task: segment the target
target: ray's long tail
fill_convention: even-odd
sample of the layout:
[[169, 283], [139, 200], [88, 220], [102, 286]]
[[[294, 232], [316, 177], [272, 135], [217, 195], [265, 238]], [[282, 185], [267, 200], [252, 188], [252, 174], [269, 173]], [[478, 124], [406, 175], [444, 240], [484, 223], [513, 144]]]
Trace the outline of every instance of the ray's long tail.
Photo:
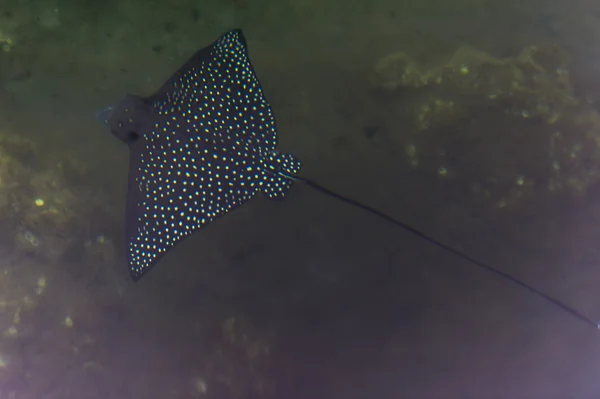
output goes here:
[[389, 222], [420, 238], [461, 258], [476, 266], [505, 279], [526, 289], [532, 293], [544, 299], [553, 305], [561, 309], [577, 319], [600, 330], [600, 323], [595, 322], [580, 312], [556, 298], [547, 294], [509, 274], [487, 264], [454, 248], [447, 245], [407, 224], [397, 220], [386, 214], [376, 209], [344, 196], [333, 191], [309, 179], [301, 177], [280, 171], [279, 173], [285, 177], [303, 183], [312, 188], [326, 195], [361, 209]]

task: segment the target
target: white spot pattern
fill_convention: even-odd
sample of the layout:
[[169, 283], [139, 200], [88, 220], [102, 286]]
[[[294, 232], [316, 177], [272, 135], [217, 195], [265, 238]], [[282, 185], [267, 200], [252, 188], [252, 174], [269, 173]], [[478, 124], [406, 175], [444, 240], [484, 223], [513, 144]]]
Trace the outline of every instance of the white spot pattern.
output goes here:
[[283, 199], [293, 180], [278, 173], [282, 171], [295, 176], [300, 170], [300, 162], [291, 155], [277, 152], [275, 119], [250, 62], [242, 32], [238, 30], [226, 33], [210, 46], [201, 50], [167, 83], [166, 88], [150, 99], [158, 117], [151, 130], [140, 134], [144, 145], [130, 148], [140, 148], [139, 161], [134, 166], [133, 187], [129, 187], [128, 232], [128, 259], [133, 280], [138, 280], [174, 245], [192, 233], [243, 204], [260, 191], [272, 199]]

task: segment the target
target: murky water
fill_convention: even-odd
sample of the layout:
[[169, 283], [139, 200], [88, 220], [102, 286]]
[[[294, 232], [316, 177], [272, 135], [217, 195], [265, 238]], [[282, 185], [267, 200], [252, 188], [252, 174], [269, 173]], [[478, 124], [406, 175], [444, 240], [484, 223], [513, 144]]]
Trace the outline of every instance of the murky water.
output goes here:
[[420, 1], [215, 1], [199, 3], [186, 0], [83, 2], [36, 0], [4, 0], [0, 12], [0, 398], [596, 398], [600, 393], [596, 372], [600, 350], [598, 332], [528, 293], [368, 215], [297, 184], [283, 203], [258, 198], [182, 243], [137, 285], [130, 281], [123, 252], [122, 223], [127, 181], [128, 150], [96, 121], [97, 112], [128, 93], [150, 94], [193, 53], [233, 27], [244, 29], [255, 68], [277, 118], [281, 150], [294, 152], [304, 163], [303, 173], [326, 186], [379, 209], [570, 304], [593, 319], [599, 318], [597, 236], [600, 119], [595, 112], [599, 89], [598, 6], [592, 2]]

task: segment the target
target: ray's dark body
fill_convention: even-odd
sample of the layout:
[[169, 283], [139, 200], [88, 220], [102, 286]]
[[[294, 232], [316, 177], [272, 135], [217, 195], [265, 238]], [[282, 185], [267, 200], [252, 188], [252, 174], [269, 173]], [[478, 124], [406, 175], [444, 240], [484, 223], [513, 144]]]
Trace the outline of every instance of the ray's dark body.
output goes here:
[[152, 96], [145, 98], [129, 95], [106, 115], [106, 122], [114, 135], [130, 147], [130, 160], [126, 214], [126, 239], [128, 261], [132, 278], [137, 281], [175, 245], [190, 234], [240, 206], [260, 191], [272, 199], [282, 199], [300, 169], [300, 163], [293, 156], [276, 152], [277, 134], [274, 116], [249, 59], [243, 34], [239, 29], [225, 34], [209, 46], [200, 50], [187, 62]]

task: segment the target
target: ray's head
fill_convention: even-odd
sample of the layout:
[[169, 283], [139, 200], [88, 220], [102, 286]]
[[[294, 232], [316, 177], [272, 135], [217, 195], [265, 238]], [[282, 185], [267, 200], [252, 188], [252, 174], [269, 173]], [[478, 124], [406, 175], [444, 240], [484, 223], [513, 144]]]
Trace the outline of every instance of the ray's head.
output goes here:
[[152, 108], [145, 100], [140, 97], [132, 95], [127, 95], [121, 102], [116, 105], [107, 107], [98, 112], [96, 116], [100, 122], [106, 124], [117, 138], [127, 144], [132, 144], [138, 141], [142, 137], [145, 127], [143, 124], [149, 119], [145, 117], [145, 113], [150, 112]]

